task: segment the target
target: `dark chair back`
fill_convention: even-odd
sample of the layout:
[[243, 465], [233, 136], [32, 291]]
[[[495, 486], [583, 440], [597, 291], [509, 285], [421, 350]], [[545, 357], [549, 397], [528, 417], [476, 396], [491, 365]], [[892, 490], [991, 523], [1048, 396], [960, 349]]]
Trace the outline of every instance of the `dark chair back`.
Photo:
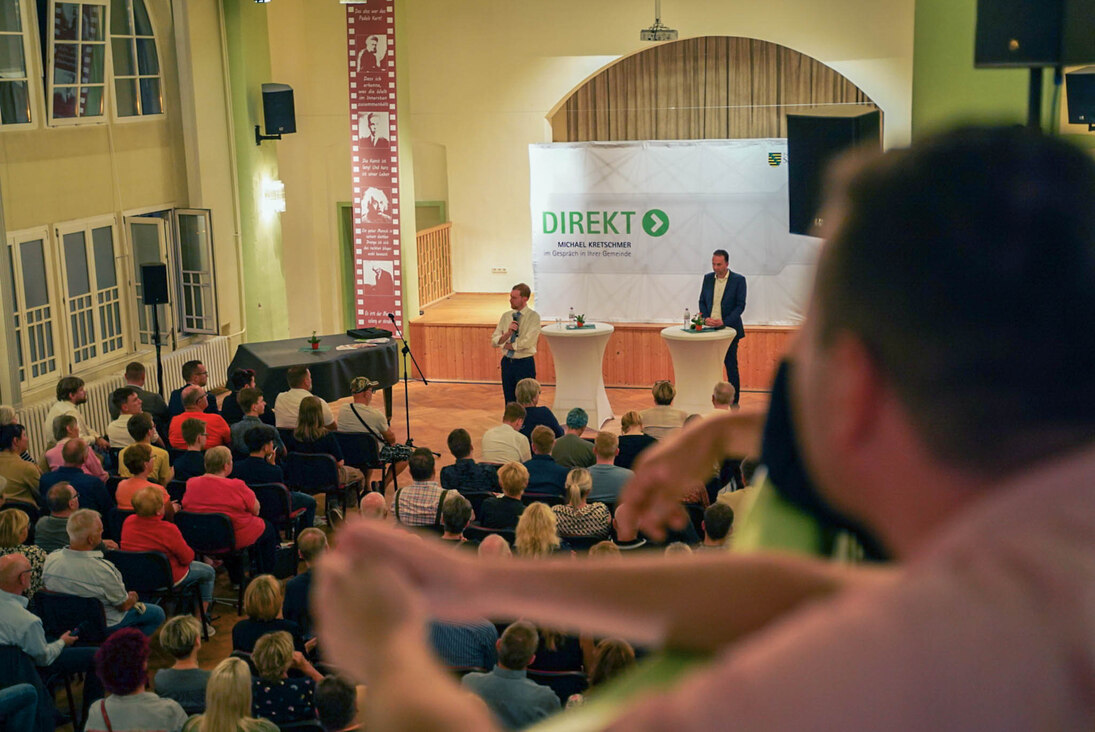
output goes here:
[[278, 432], [283, 444], [285, 445], [287, 451], [291, 451], [292, 447], [295, 442], [295, 439], [293, 435], [294, 430], [291, 428], [277, 428]]
[[260, 508], [259, 516], [270, 522], [279, 530], [292, 524], [291, 498], [287, 487], [280, 483], [265, 483], [249, 485], [259, 502]]
[[94, 598], [81, 597], [42, 589], [34, 594], [31, 610], [42, 619], [44, 632], [50, 637], [58, 637], [80, 626], [81, 630], [78, 641], [80, 645], [99, 645], [106, 637], [106, 622], [104, 609], [100, 601]]
[[225, 513], [201, 513], [185, 511], [180, 511], [175, 514], [175, 522], [187, 544], [196, 552], [208, 555], [223, 555], [236, 551], [235, 536], [231, 520]]
[[607, 535], [582, 535], [580, 536], [562, 536], [561, 539], [572, 549], [576, 551], [587, 551], [594, 545], [609, 538]]
[[106, 535], [116, 541], [120, 542], [123, 525], [126, 519], [130, 516], [135, 514], [134, 510], [115, 507], [108, 511], [106, 524]]
[[113, 447], [109, 447], [102, 463], [103, 468], [111, 474], [118, 474], [120, 466], [120, 454], [123, 448]]
[[564, 503], [563, 497], [556, 494], [532, 493], [525, 492], [522, 496], [522, 501], [525, 506], [530, 505], [535, 502], [542, 502], [549, 506], [560, 505]]
[[376, 439], [371, 434], [363, 433], [353, 433], [333, 432], [342, 452], [345, 464], [364, 470], [383, 466], [379, 458], [379, 451]]
[[171, 500], [181, 503], [186, 487], [186, 480], [174, 480], [169, 481], [166, 487], [168, 493]]
[[479, 516], [481, 505], [485, 499], [496, 496], [491, 492], [462, 492], [461, 495], [471, 503], [475, 516]]
[[259, 676], [258, 670], [254, 663], [251, 653], [237, 650], [233, 650], [230, 654], [230, 657], [234, 658], [238, 658], [244, 661], [248, 666], [251, 672], [252, 676], [257, 677]]
[[106, 489], [112, 500], [116, 500], [116, 495], [119, 484], [125, 479], [127, 479], [119, 475], [109, 475], [106, 484]]
[[104, 558], [114, 564], [121, 574], [126, 588], [136, 592], [144, 598], [156, 592], [170, 588], [173, 584], [173, 576], [168, 558], [163, 552], [153, 551], [135, 551], [109, 550], [104, 552]]
[[550, 687], [560, 699], [561, 704], [565, 707], [567, 701], [571, 695], [582, 693], [588, 688], [588, 680], [585, 673], [578, 671], [565, 671], [561, 672], [543, 671], [538, 671], [531, 669], [526, 669], [527, 678], [539, 684]]
[[54, 699], [41, 679], [33, 661], [20, 647], [12, 645], [2, 645], [0, 649], [0, 688], [7, 688], [20, 683], [28, 683], [34, 685], [38, 698], [34, 726], [26, 732], [51, 732], [55, 729], [54, 718]]
[[185, 449], [180, 449], [169, 446], [167, 450], [169, 457], [169, 464], [174, 466], [176, 459], [187, 452]]
[[515, 529], [494, 529], [483, 527], [475, 523], [471, 523], [465, 529], [463, 533], [464, 537], [470, 541], [480, 542], [488, 536], [496, 534], [501, 536], [512, 546], [516, 542]]
[[285, 457], [284, 468], [286, 485], [297, 491], [309, 494], [314, 494], [330, 492], [337, 492], [339, 488], [339, 475], [336, 461], [333, 456], [326, 454], [315, 454], [291, 452]]
[[702, 538], [704, 535], [703, 525], [705, 510], [703, 505], [696, 503], [685, 503], [683, 505], [698, 536]]
[[312, 720], [303, 720], [292, 722], [283, 723], [278, 725], [279, 732], [324, 732], [324, 728], [317, 718]]

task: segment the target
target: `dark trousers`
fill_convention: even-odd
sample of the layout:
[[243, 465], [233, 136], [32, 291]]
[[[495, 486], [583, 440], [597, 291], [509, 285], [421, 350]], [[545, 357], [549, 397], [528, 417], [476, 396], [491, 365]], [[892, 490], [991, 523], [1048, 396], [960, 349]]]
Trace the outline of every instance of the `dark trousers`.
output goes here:
[[516, 401], [515, 390], [516, 384], [523, 378], [536, 378], [534, 357], [515, 359], [504, 357], [501, 360], [501, 374], [504, 396], [506, 404]]
[[738, 345], [741, 337], [736, 337], [731, 343], [727, 350], [724, 360], [724, 363], [727, 375], [727, 380], [735, 389], [733, 404], [738, 405], [740, 397], [740, 378], [737, 359]]

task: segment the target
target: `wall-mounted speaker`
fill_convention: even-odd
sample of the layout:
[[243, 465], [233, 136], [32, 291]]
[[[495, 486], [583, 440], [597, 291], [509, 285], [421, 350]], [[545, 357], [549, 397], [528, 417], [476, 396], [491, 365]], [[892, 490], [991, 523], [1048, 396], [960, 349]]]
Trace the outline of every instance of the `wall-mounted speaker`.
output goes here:
[[1080, 64], [1095, 62], [1095, 0], [978, 0], [975, 40], [975, 67], [1032, 67]]
[[1070, 124], [1095, 124], [1095, 66], [1090, 66], [1065, 74], [1068, 119]]
[[265, 131], [266, 135], [290, 134], [296, 132], [294, 100], [292, 88], [286, 84], [264, 83], [262, 87], [263, 110]]
[[166, 265], [162, 263], [145, 263], [140, 266], [142, 282], [142, 300], [144, 305], [154, 305], [168, 302], [168, 286]]
[[805, 110], [787, 114], [789, 217], [790, 233], [805, 235], [817, 235], [816, 228], [822, 223], [818, 218], [819, 209], [823, 200], [823, 187], [827, 167], [833, 158], [853, 147], [869, 145], [878, 150], [881, 146], [881, 113], [875, 108], [856, 105], [815, 106]]

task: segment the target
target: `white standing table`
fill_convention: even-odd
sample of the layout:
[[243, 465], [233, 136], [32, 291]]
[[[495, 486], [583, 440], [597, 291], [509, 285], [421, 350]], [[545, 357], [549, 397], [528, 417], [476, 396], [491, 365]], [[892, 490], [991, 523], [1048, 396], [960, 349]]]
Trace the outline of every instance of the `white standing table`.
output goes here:
[[556, 376], [556, 384], [552, 410], [561, 424], [565, 424], [566, 413], [575, 406], [585, 410], [589, 416], [589, 424], [597, 429], [614, 416], [605, 390], [602, 365], [605, 348], [614, 329], [611, 324], [596, 322], [594, 328], [567, 330], [566, 323], [557, 323], [544, 327], [541, 332], [546, 338], [553, 356]]
[[727, 350], [737, 331], [728, 327], [717, 330], [694, 332], [685, 332], [680, 323], [663, 329], [660, 333], [670, 352], [674, 369], [674, 384], [677, 394], [672, 406], [691, 414], [704, 414], [712, 409], [711, 396], [715, 384], [724, 380], [724, 359]]

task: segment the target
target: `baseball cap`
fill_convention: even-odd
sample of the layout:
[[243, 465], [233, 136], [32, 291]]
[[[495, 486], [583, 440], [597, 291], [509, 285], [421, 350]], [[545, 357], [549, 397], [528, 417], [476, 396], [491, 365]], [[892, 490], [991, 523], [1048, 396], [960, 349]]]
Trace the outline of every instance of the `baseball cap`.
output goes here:
[[373, 389], [379, 386], [379, 382], [370, 379], [364, 376], [354, 377], [350, 383], [350, 390], [351, 394], [357, 394], [369, 389]]

